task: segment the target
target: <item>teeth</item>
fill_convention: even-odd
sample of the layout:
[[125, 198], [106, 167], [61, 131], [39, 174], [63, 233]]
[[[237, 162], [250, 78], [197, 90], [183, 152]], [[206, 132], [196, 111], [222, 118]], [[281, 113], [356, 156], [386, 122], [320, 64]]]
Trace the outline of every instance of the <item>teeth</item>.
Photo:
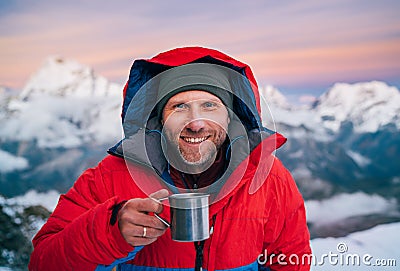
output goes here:
[[183, 140], [189, 143], [200, 143], [206, 140], [207, 138], [208, 137], [194, 138], [184, 137]]

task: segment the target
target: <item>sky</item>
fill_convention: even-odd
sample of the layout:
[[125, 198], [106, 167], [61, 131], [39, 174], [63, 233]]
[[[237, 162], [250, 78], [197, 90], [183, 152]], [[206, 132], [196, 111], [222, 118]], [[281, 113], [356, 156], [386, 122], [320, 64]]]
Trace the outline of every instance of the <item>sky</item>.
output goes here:
[[75, 60], [94, 69], [95, 73], [104, 76], [113, 82], [122, 84], [126, 81], [130, 67], [135, 59], [151, 57], [163, 51], [182, 46], [202, 46], [217, 49], [250, 65], [260, 86], [271, 85], [276, 87], [291, 100], [307, 100], [324, 92], [337, 82], [353, 83], [363, 81], [380, 80], [395, 86], [400, 87], [400, 0], [367, 1], [363, 0], [333, 0], [273, 1], [269, 0], [251, 1], [220, 1], [216, 0], [188, 1], [172, 0], [168, 1], [96, 0], [71, 0], [67, 1], [51, 0], [1, 0], [0, 8], [0, 85], [20, 90], [48, 56], [55, 55]]

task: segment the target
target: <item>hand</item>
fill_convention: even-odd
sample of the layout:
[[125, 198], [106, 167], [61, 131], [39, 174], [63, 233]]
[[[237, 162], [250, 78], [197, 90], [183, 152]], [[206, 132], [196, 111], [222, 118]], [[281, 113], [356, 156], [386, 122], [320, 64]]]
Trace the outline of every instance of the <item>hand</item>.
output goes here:
[[164, 234], [167, 228], [160, 220], [155, 217], [148, 214], [149, 212], [160, 213], [163, 211], [163, 205], [158, 201], [153, 199], [160, 199], [168, 196], [168, 192], [166, 189], [162, 189], [150, 195], [149, 198], [135, 198], [126, 202], [118, 213], [118, 223], [121, 234], [128, 243], [133, 246], [140, 246], [147, 245], [157, 240], [158, 237]]

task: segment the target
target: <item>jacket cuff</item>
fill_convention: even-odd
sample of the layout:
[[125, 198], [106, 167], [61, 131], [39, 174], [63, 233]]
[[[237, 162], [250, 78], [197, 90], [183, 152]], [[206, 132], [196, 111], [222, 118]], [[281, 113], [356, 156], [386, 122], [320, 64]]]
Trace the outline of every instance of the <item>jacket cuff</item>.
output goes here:
[[112, 213], [111, 214], [110, 223], [112, 226], [117, 222], [118, 218], [118, 214], [120, 210], [127, 201], [126, 199], [125, 201], [123, 201], [115, 205], [111, 208]]
[[127, 201], [120, 201], [122, 202], [113, 205], [111, 209], [110, 222], [109, 229], [112, 236], [119, 251], [123, 252], [124, 253], [130, 253], [135, 248], [126, 242], [120, 231], [119, 226], [117, 222], [118, 218], [118, 213], [119, 211], [125, 203]]

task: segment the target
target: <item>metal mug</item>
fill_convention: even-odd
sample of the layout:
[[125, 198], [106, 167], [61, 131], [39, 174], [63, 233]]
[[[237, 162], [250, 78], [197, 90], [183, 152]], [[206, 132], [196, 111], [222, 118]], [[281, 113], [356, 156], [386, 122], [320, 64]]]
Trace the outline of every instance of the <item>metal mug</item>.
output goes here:
[[172, 239], [176, 241], [185, 242], [193, 242], [205, 240], [209, 238], [209, 194], [201, 193], [182, 193], [180, 194], [173, 194], [166, 198], [160, 200], [168, 199], [170, 206], [170, 223], [164, 220], [157, 215], [155, 216], [167, 225], [170, 225]]

